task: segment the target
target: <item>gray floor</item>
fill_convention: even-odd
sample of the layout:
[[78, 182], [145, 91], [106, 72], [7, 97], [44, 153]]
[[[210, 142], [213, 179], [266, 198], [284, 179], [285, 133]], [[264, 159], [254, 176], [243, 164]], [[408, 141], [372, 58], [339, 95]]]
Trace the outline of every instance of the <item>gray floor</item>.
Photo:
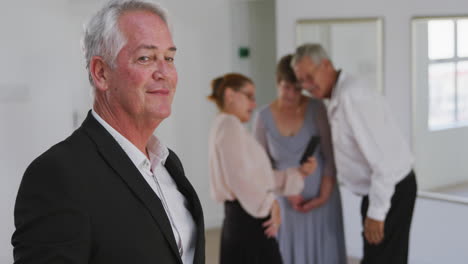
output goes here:
[[[206, 231], [206, 263], [209, 264], [218, 264], [219, 251], [220, 229], [215, 228], [217, 229], [210, 229]], [[351, 258], [348, 259], [348, 264], [359, 264], [359, 260]]]
[[206, 231], [206, 264], [218, 264], [219, 250], [220, 233], [220, 229], [210, 229]]

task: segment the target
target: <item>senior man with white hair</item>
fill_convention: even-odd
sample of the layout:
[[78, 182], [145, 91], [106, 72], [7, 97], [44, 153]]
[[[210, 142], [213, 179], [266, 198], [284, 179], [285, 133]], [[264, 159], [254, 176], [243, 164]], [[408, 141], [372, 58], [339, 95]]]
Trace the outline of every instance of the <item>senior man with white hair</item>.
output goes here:
[[413, 163], [413, 158], [408, 145], [403, 137], [383, 96], [370, 87], [364, 82], [358, 78], [335, 68], [322, 46], [318, 44], [305, 44], [297, 48], [292, 64], [296, 76], [301, 86], [317, 98], [327, 100], [327, 113], [330, 124], [338, 178], [347, 187], [356, 194], [363, 196], [361, 207], [361, 212], [364, 229], [364, 252], [362, 264], [407, 264], [409, 235], [417, 189], [416, 179], [412, 169]]
[[68, 138], [52, 147], [32, 162], [24, 174], [15, 205], [15, 232], [12, 239], [15, 263], [72, 263], [76, 264], [93, 263], [184, 264], [205, 262], [203, 213], [200, 202], [192, 186], [185, 176], [182, 165], [177, 156], [152, 134], [171, 111], [171, 106], [177, 83], [177, 73], [174, 63], [176, 50], [168, 25], [166, 12], [159, 6], [146, 1], [124, 0], [109, 2], [92, 17], [85, 31], [83, 43], [89, 78], [94, 90], [94, 106], [81, 126]]

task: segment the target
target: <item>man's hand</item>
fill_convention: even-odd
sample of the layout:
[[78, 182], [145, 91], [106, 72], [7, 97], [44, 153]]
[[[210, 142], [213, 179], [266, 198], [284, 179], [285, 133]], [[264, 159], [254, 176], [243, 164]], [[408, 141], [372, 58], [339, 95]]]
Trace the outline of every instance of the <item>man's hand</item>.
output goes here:
[[373, 245], [377, 245], [381, 243], [384, 237], [384, 223], [385, 222], [372, 219], [373, 218], [366, 217], [364, 224], [364, 235], [369, 244]]

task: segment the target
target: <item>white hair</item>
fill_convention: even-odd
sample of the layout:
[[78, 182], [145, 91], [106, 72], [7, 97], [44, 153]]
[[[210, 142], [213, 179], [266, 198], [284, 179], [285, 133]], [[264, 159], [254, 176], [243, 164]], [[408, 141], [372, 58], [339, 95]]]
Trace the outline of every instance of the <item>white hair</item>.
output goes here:
[[313, 43], [307, 43], [297, 47], [297, 48], [295, 53], [291, 61], [291, 66], [292, 66], [296, 65], [299, 61], [305, 57], [309, 57], [314, 63], [314, 64], [318, 64], [324, 59], [330, 60], [329, 59], [329, 57], [327, 53], [323, 47], [319, 44]]
[[116, 68], [115, 61], [116, 57], [127, 41], [127, 40], [118, 27], [118, 20], [122, 14], [128, 11], [136, 11], [138, 10], [151, 12], [159, 17], [171, 28], [168, 19], [167, 11], [157, 4], [144, 0], [111, 0], [104, 5], [101, 9], [90, 18], [89, 22], [85, 25], [84, 32], [82, 39], [82, 47], [84, 55], [90, 83], [93, 87], [94, 84], [90, 70], [90, 63], [93, 56], [101, 56], [108, 65], [112, 68]]

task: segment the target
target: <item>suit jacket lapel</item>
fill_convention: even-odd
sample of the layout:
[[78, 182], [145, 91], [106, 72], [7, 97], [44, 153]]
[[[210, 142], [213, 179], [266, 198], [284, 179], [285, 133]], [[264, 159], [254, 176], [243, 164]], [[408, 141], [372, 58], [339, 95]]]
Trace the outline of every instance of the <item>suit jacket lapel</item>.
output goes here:
[[90, 111], [82, 126], [86, 132], [95, 143], [99, 151], [108, 163], [123, 180], [132, 191], [137, 198], [144, 204], [151, 214], [155, 221], [156, 221], [174, 253], [177, 257], [180, 263], [182, 263], [170, 223], [168, 219], [161, 201], [144, 179], [140, 173], [123, 150], [110, 134], [93, 118]]
[[189, 203], [189, 209], [195, 222], [197, 229], [197, 239], [194, 257], [194, 263], [205, 264], [205, 251], [204, 244], [205, 246], [204, 227], [204, 219], [202, 211], [201, 204], [196, 193], [194, 189], [186, 177], [184, 173], [182, 165], [176, 155], [170, 150], [170, 153], [166, 161], [165, 166], [167, 170], [176, 183], [179, 190], [182, 193]]

